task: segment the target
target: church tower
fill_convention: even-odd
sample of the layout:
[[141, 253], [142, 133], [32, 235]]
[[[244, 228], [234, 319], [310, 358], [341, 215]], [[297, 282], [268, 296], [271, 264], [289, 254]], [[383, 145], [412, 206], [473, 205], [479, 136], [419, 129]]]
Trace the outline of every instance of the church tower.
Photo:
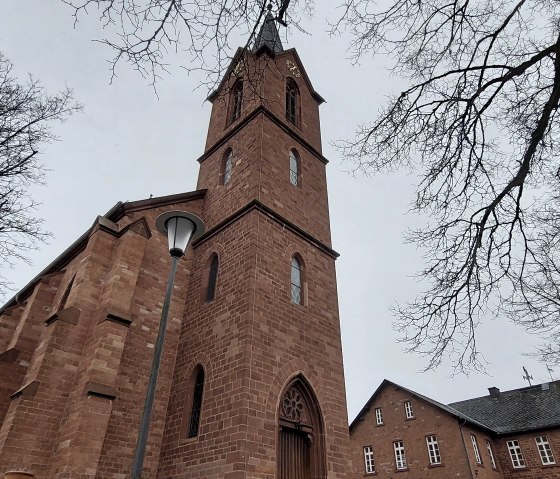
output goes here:
[[200, 158], [198, 189], [207, 189], [202, 213], [208, 232], [194, 246], [195, 257], [180, 337], [158, 477], [222, 479], [299, 479], [347, 477], [347, 421], [335, 271], [336, 252], [331, 248], [325, 167], [327, 163], [321, 152], [319, 106], [324, 100], [314, 89], [295, 50], [284, 50], [271, 15], [264, 22], [253, 51], [240, 49], [219, 87], [210, 97], [213, 105], [205, 151]]
[[196, 191], [117, 204], [0, 309], [0, 476], [8, 470], [23, 468], [38, 479], [125, 479], [129, 478], [160, 317], [170, 259], [165, 238], [156, 231], [156, 218], [173, 209], [200, 215], [206, 226], [205, 234], [193, 242], [177, 271], [142, 475], [146, 479], [346, 479], [348, 468], [348, 432], [335, 271], [336, 254], [331, 245], [325, 168], [327, 163], [321, 152], [319, 105], [324, 101], [314, 88], [295, 50], [283, 48], [273, 18], [267, 15], [253, 48], [239, 49], [219, 87], [210, 97], [212, 112]]

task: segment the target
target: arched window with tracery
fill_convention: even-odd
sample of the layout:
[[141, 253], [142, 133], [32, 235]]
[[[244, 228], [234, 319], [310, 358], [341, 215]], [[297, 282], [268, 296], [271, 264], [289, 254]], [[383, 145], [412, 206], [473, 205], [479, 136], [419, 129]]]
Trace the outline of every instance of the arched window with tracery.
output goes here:
[[299, 90], [296, 83], [292, 78], [288, 78], [286, 85], [286, 116], [287, 120], [297, 125], [298, 124], [299, 110]]
[[243, 81], [240, 79], [236, 81], [231, 91], [230, 108], [230, 122], [234, 121], [240, 117], [242, 109], [243, 95]]
[[317, 399], [309, 385], [303, 377], [299, 376], [289, 383], [281, 397], [279, 407], [279, 436], [277, 456], [278, 470], [278, 479], [308, 479], [325, 477], [325, 461], [322, 418]]
[[294, 255], [291, 259], [291, 272], [290, 279], [291, 287], [290, 291], [291, 297], [291, 302], [295, 304], [302, 305], [303, 303], [303, 264], [301, 260], [298, 255]]
[[207, 303], [213, 300], [215, 296], [217, 280], [219, 267], [219, 260], [217, 254], [214, 254], [210, 263], [207, 286], [206, 291], [206, 295], [205, 299]]
[[222, 185], [226, 185], [230, 182], [233, 170], [233, 152], [231, 148], [226, 151], [223, 159], [222, 174]]
[[290, 181], [293, 186], [300, 186], [300, 161], [298, 153], [294, 150], [292, 148], [289, 152]]
[[194, 379], [194, 383], [192, 386], [192, 397], [190, 413], [188, 425], [188, 430], [187, 437], [192, 438], [198, 436], [200, 422], [205, 376], [204, 369], [199, 364], [193, 373]]

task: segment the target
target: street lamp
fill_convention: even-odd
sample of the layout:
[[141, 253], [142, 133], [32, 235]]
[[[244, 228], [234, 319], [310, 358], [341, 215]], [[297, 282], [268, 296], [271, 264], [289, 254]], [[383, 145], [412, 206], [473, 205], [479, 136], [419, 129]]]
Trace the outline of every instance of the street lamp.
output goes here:
[[166, 292], [154, 352], [151, 371], [144, 406], [132, 467], [132, 479], [141, 479], [143, 465], [151, 415], [157, 381], [161, 359], [171, 297], [176, 272], [179, 259], [184, 255], [190, 241], [195, 240], [204, 233], [204, 225], [201, 219], [193, 214], [181, 211], [169, 211], [159, 216], [156, 220], [156, 227], [161, 234], [168, 236], [169, 250], [172, 260], [171, 269], [169, 273]]

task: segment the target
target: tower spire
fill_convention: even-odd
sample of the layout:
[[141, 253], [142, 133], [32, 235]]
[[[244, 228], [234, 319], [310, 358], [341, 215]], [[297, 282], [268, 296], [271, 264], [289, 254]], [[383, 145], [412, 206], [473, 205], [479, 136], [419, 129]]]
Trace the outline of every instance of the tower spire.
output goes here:
[[257, 52], [263, 48], [267, 48], [273, 54], [279, 53], [284, 51], [278, 30], [276, 26], [276, 21], [271, 12], [271, 6], [269, 5], [268, 11], [265, 17], [264, 21], [256, 38], [254, 45], [254, 52]]

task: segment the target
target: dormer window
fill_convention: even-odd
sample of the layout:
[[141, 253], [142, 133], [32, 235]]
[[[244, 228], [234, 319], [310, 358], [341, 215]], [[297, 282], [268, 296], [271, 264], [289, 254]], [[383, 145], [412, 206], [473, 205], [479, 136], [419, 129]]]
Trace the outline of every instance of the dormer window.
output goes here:
[[294, 124], [298, 125], [299, 96], [299, 90], [296, 83], [292, 78], [288, 78], [286, 85], [286, 116], [287, 120]]
[[231, 91], [230, 108], [230, 121], [232, 122], [239, 118], [241, 114], [242, 107], [243, 93], [243, 80], [237, 80], [233, 87]]

